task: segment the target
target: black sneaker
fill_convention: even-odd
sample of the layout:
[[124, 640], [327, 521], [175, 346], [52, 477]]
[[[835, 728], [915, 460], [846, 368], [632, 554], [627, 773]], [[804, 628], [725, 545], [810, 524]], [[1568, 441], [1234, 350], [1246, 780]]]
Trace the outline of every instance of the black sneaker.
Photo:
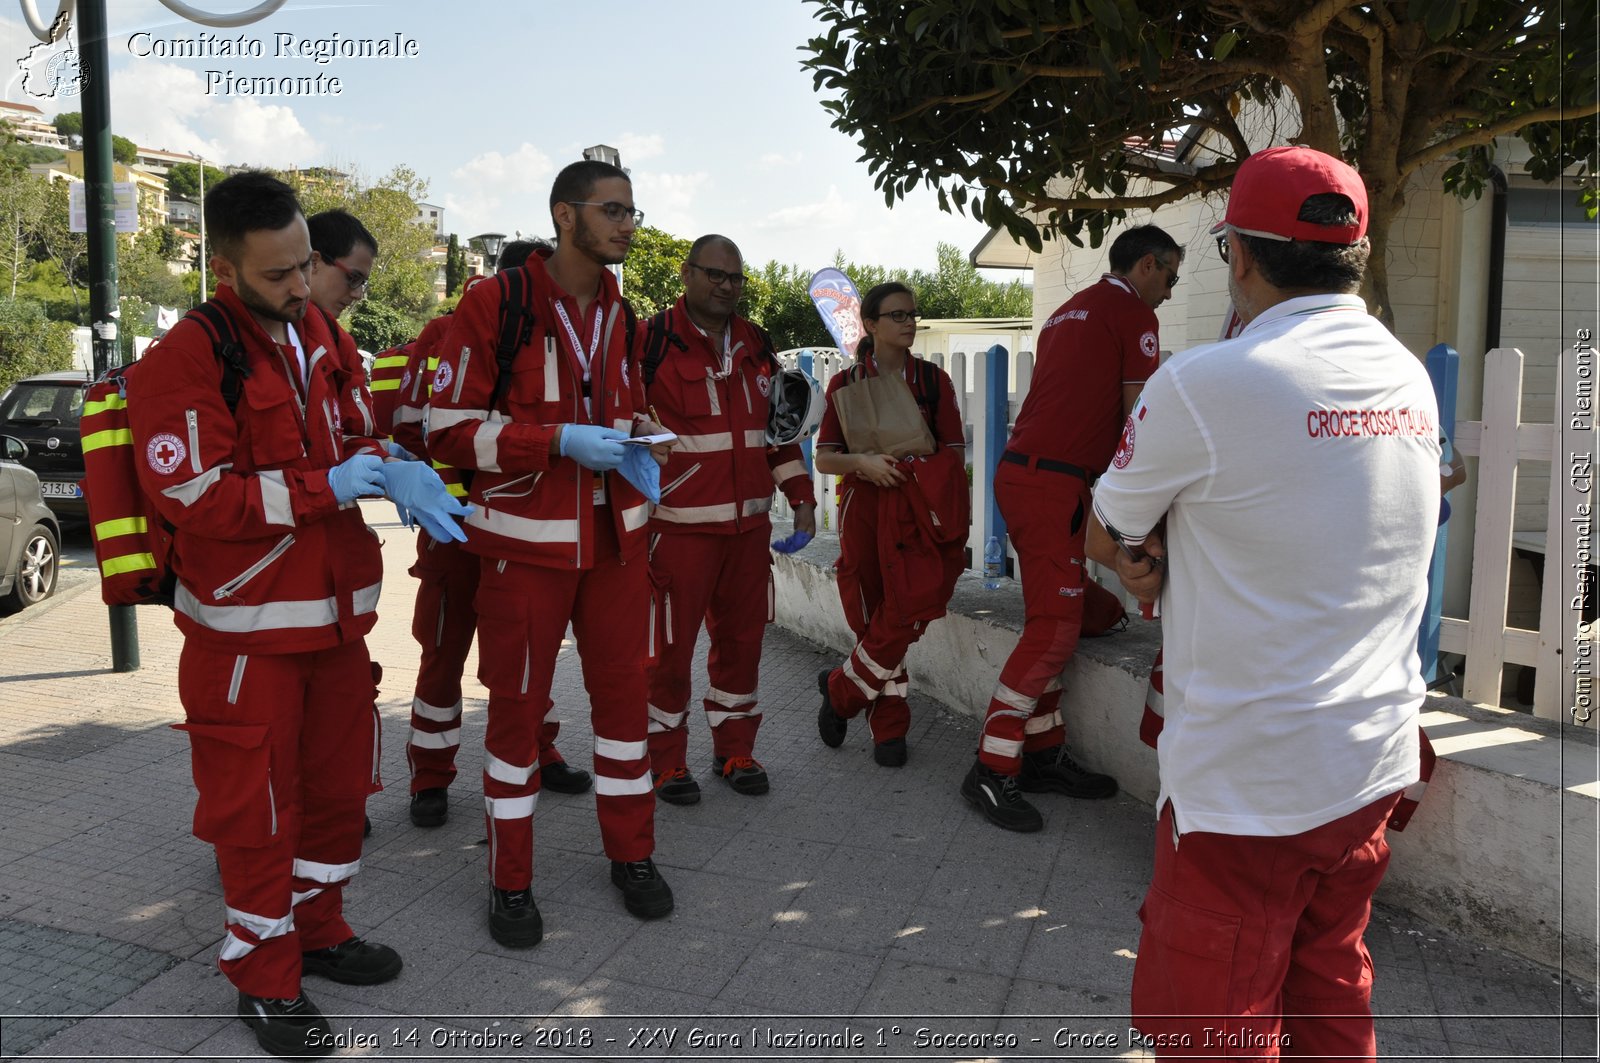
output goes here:
[[874, 750], [874, 759], [878, 765], [888, 767], [901, 767], [906, 764], [908, 757], [908, 746], [904, 737], [898, 737], [875, 743]]
[[398, 975], [403, 965], [402, 959], [394, 949], [385, 945], [367, 943], [358, 937], [353, 937], [335, 946], [301, 953], [303, 974], [321, 975], [339, 983], [354, 985], [374, 985], [389, 981]]
[[701, 791], [697, 781], [690, 775], [686, 768], [679, 767], [654, 775], [655, 793], [659, 800], [676, 805], [693, 805], [700, 801]]
[[1081, 799], [1103, 799], [1113, 797], [1118, 791], [1118, 784], [1111, 776], [1088, 771], [1077, 764], [1069, 754], [1065, 744], [1047, 749], [1023, 754], [1018, 784], [1024, 792], [1054, 792]]
[[448, 789], [441, 787], [424, 789], [412, 794], [410, 804], [410, 818], [414, 825], [427, 828], [436, 827], [445, 823], [448, 817]]
[[592, 787], [592, 778], [589, 772], [574, 768], [564, 761], [556, 761], [540, 768], [541, 788], [565, 794], [578, 794], [586, 792]]
[[1018, 790], [1016, 778], [995, 772], [976, 761], [961, 784], [960, 792], [967, 801], [977, 806], [990, 821], [1005, 829], [1020, 832], [1032, 832], [1040, 830], [1044, 823], [1038, 810], [1023, 798]]
[[673, 912], [674, 903], [672, 892], [649, 857], [641, 861], [629, 862], [611, 861], [611, 882], [622, 890], [625, 907], [632, 914], [643, 919], [661, 918]]
[[534, 901], [531, 889], [505, 890], [491, 887], [491, 903], [488, 920], [491, 936], [496, 943], [508, 948], [527, 948], [537, 945], [542, 939], [542, 917]]
[[832, 748], [839, 748], [845, 740], [847, 729], [847, 721], [837, 715], [833, 708], [828, 689], [829, 677], [833, 669], [824, 669], [818, 673], [818, 684], [822, 699], [817, 721], [819, 734], [824, 744]]
[[727, 782], [734, 792], [744, 795], [759, 795], [768, 793], [770, 788], [769, 777], [760, 763], [751, 757], [735, 757], [729, 758], [713, 757], [713, 767], [716, 773]]
[[328, 1056], [334, 1051], [333, 1037], [325, 1017], [303, 993], [294, 998], [285, 999], [256, 997], [240, 992], [236, 1013], [253, 1031], [260, 1047], [269, 1054], [285, 1058], [304, 1058]]

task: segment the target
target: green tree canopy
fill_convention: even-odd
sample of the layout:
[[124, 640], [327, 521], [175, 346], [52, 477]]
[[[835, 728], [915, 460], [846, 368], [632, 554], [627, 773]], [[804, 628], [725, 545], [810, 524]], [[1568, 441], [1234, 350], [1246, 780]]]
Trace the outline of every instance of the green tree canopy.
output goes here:
[[623, 292], [641, 318], [647, 318], [673, 305], [683, 292], [679, 269], [689, 253], [692, 241], [676, 237], [650, 226], [642, 226], [637, 229], [623, 269]]
[[[172, 166], [168, 174], [168, 191], [171, 196], [197, 202], [201, 201], [200, 186], [200, 165], [196, 163], [177, 163]], [[226, 173], [222, 170], [207, 164], [205, 168], [204, 177], [206, 188], [211, 188], [225, 179]]]
[[[1598, 5], [1515, 0], [1098, 0], [810, 0], [826, 30], [805, 45], [816, 86], [838, 94], [824, 103], [837, 127], [857, 140], [889, 204], [921, 183], [937, 191], [941, 207], [1002, 227], [1035, 249], [1053, 231], [1097, 246], [1110, 225], [1132, 209], [1153, 208], [1227, 187], [1244, 157], [1275, 142], [1302, 143], [1345, 158], [1361, 172], [1368, 188], [1372, 303], [1390, 318], [1384, 251], [1409, 178], [1428, 165], [1453, 159], [1443, 181], [1458, 194], [1480, 194], [1495, 139], [1518, 134], [1532, 151], [1531, 174], [1548, 181], [1575, 166], [1591, 206], [1595, 201]], [[1182, 143], [1202, 134], [1217, 153], [1178, 157], [1146, 149]], [[1267, 108], [1278, 125], [1268, 132], [1240, 120], [1243, 106]]]
[[112, 154], [115, 161], [124, 165], [131, 165], [136, 162], [138, 150], [136, 143], [128, 138], [113, 134], [112, 139]]
[[0, 392], [25, 376], [67, 369], [72, 365], [73, 347], [71, 335], [72, 326], [63, 322], [47, 321], [42, 307], [34, 301], [0, 296]]
[[81, 112], [61, 112], [53, 120], [53, 124], [57, 133], [63, 137], [76, 135], [81, 136], [83, 129], [83, 121]]
[[415, 321], [390, 305], [367, 298], [361, 301], [350, 311], [347, 327], [360, 349], [376, 352], [398, 346], [414, 338], [420, 330]]

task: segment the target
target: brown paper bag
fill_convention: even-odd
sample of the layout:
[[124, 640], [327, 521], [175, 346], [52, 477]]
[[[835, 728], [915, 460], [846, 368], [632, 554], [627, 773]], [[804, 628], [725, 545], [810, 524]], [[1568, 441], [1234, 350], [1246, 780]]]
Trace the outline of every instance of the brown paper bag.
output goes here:
[[902, 377], [897, 374], [892, 376], [869, 376], [839, 388], [831, 398], [850, 453], [883, 453], [898, 458], [910, 455], [929, 455], [935, 451], [935, 441], [910, 389]]

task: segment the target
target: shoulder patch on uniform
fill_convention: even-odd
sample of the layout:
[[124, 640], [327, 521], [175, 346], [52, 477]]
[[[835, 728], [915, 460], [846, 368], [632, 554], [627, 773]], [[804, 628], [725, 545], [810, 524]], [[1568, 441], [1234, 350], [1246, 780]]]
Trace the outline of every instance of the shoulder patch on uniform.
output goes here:
[[453, 378], [453, 366], [449, 361], [440, 361], [436, 371], [433, 385], [434, 391], [441, 392], [447, 390]]
[[1158, 340], [1155, 331], [1146, 331], [1140, 336], [1139, 343], [1141, 352], [1148, 358], [1155, 358], [1159, 352]]
[[1113, 467], [1120, 469], [1125, 468], [1131, 460], [1134, 452], [1136, 431], [1134, 417], [1130, 415], [1126, 419], [1121, 439], [1112, 460]]
[[151, 437], [147, 444], [146, 451], [147, 462], [154, 471], [163, 475], [168, 475], [175, 471], [187, 455], [185, 443], [176, 435], [169, 433], [160, 433]]
[[624, 388], [630, 387], [628, 364], [627, 357], [620, 362], [621, 381]]
[[407, 367], [402, 376], [402, 391], [409, 391], [413, 377], [411, 370]]

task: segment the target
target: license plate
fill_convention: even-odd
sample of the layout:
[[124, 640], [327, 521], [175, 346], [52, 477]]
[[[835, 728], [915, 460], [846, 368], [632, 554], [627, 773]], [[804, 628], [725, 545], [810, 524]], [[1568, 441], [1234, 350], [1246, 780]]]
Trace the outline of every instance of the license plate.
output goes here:
[[81, 491], [77, 483], [42, 482], [41, 487], [41, 493], [44, 498], [66, 498], [77, 499], [82, 497]]

